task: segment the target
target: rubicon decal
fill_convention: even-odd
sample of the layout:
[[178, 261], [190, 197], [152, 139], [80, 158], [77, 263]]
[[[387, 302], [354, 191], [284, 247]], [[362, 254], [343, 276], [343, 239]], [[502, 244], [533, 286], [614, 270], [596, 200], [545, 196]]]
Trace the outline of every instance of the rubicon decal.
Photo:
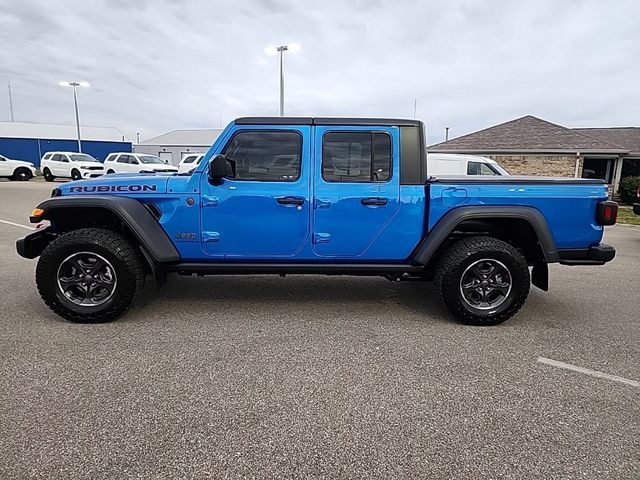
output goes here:
[[70, 193], [85, 193], [108, 192], [154, 192], [158, 189], [156, 185], [99, 185], [97, 186], [76, 186], [70, 187]]

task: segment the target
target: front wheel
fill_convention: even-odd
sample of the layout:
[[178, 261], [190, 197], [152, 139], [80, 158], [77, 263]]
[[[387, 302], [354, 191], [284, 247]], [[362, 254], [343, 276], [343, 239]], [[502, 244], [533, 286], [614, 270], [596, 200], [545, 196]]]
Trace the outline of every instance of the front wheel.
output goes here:
[[464, 324], [486, 326], [502, 323], [517, 313], [525, 302], [530, 288], [530, 276], [526, 260], [520, 252], [508, 243], [491, 237], [477, 237], [458, 241], [446, 251], [436, 266], [434, 278], [435, 287], [441, 299], [452, 314]]
[[71, 173], [71, 179], [75, 181], [83, 179], [81, 173], [77, 170], [74, 169]]
[[64, 234], [49, 244], [41, 255], [36, 268], [36, 281], [39, 292], [44, 301], [55, 313], [68, 320], [81, 323], [95, 323], [111, 321], [123, 314], [129, 308], [136, 292], [142, 284], [144, 273], [136, 249], [123, 237], [114, 231], [97, 228], [84, 228]]

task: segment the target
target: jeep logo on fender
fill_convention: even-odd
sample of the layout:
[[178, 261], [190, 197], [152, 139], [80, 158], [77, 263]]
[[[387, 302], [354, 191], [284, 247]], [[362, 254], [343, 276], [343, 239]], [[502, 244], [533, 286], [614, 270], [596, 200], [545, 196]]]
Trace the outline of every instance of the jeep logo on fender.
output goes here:
[[157, 191], [157, 185], [99, 185], [97, 186], [78, 186], [70, 187], [70, 193], [84, 193], [107, 192], [140, 192]]

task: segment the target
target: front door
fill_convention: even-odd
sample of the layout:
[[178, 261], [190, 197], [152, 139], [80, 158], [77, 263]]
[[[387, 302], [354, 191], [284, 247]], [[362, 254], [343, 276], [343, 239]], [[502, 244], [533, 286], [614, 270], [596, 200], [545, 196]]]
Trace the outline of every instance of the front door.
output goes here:
[[314, 213], [313, 248], [316, 255], [323, 257], [375, 259], [367, 255], [367, 250], [395, 215], [399, 207], [399, 147], [397, 143], [398, 131], [397, 127], [361, 127], [317, 126], [315, 134]]
[[233, 163], [235, 172], [218, 185], [211, 184], [206, 167], [201, 178], [201, 205], [202, 247], [205, 252], [213, 257], [234, 260], [264, 260], [293, 257], [302, 249], [306, 242], [310, 231], [310, 147], [309, 142], [310, 126], [265, 126], [257, 127], [241, 126], [231, 132], [222, 152]]

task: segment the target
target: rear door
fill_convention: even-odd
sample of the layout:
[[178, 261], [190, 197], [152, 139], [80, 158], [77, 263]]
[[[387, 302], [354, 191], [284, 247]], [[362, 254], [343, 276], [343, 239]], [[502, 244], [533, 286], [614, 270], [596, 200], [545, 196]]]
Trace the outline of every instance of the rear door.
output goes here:
[[310, 126], [256, 126], [242, 125], [235, 128], [230, 132], [222, 152], [233, 163], [235, 172], [229, 174], [222, 184], [216, 185], [210, 183], [206, 169], [201, 178], [201, 240], [203, 249], [208, 255], [234, 260], [255, 260], [294, 257], [304, 246], [310, 233]]
[[322, 257], [351, 258], [363, 257], [369, 259], [365, 252], [395, 215], [399, 207], [399, 148], [397, 127], [363, 127], [317, 126], [315, 132], [315, 148], [313, 248], [315, 254]]

